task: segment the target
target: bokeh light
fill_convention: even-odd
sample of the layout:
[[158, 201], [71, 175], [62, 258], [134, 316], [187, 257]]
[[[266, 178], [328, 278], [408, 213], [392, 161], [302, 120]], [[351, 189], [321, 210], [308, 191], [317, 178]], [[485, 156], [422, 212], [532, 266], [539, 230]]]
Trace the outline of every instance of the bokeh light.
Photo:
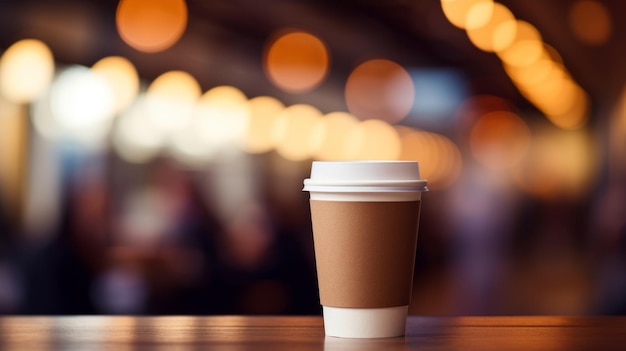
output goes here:
[[622, 177], [626, 172], [626, 91], [626, 87], [623, 86], [616, 104], [615, 110], [610, 117], [609, 132], [609, 155], [608, 166], [610, 177], [613, 178], [616, 176]]
[[474, 4], [470, 7], [466, 16], [465, 25], [466, 30], [470, 30], [482, 27], [488, 23], [493, 15], [494, 5], [493, 1], [482, 1]]
[[288, 160], [295, 161], [301, 161], [312, 157], [312, 143], [311, 141], [312, 135], [311, 131], [322, 117], [321, 112], [312, 106], [303, 104], [298, 104], [288, 107], [282, 111], [278, 119], [274, 125], [273, 135], [276, 151], [283, 157]]
[[186, 72], [182, 71], [169, 71], [156, 78], [150, 85], [147, 90], [147, 112], [151, 123], [163, 133], [173, 133], [187, 126], [192, 115], [196, 103], [201, 94], [201, 89], [199, 84], [193, 76]]
[[551, 45], [544, 43], [544, 47], [545, 53], [550, 60], [563, 67], [564, 67], [564, 62], [562, 57], [560, 53]]
[[237, 88], [230, 86], [218, 86], [206, 92], [200, 99], [196, 108], [196, 117], [203, 121], [203, 132], [216, 146], [221, 147], [228, 145], [239, 146], [243, 145], [244, 136], [247, 129], [250, 112], [248, 104], [247, 97]]
[[540, 58], [544, 51], [542, 39], [538, 30], [531, 24], [524, 21], [518, 20], [515, 32], [515, 36], [508, 47], [502, 47], [497, 53], [501, 60], [506, 64], [514, 66], [526, 66], [531, 64]]
[[143, 163], [147, 162], [156, 156], [162, 149], [165, 144], [165, 135], [156, 129], [155, 125], [148, 118], [147, 104], [147, 99], [145, 95], [139, 95], [132, 105], [122, 113], [114, 129], [112, 139], [114, 149], [121, 158], [132, 163]]
[[[445, 16], [451, 23], [460, 28], [465, 29], [470, 41], [479, 49], [489, 52], [495, 52], [502, 62], [507, 73], [522, 95], [540, 110], [554, 124], [564, 129], [574, 129], [582, 127], [588, 120], [589, 100], [584, 90], [572, 79], [559, 54], [554, 48], [544, 43], [540, 33], [534, 25], [521, 20], [517, 20], [510, 10], [504, 5], [486, 0], [441, 0], [441, 5]], [[570, 14], [571, 26], [579, 25], [581, 31], [588, 33], [589, 22], [585, 11], [588, 10], [595, 21], [601, 22], [598, 31], [603, 33], [598, 37], [605, 36], [601, 40], [606, 41], [610, 31], [610, 19], [603, 5], [590, 0], [579, 1], [574, 5]], [[594, 35], [592, 30], [590, 36]], [[576, 16], [581, 18], [576, 20]]]
[[511, 44], [515, 38], [517, 27], [515, 23], [515, 18], [509, 9], [505, 6], [496, 2], [493, 6], [492, 15], [484, 25], [477, 27], [467, 29], [467, 34], [472, 43], [481, 50], [489, 52], [500, 51]]
[[314, 158], [327, 161], [340, 160], [343, 158], [342, 151], [344, 148], [346, 134], [360, 121], [354, 116], [345, 112], [333, 112], [324, 116], [324, 118], [320, 119], [312, 130], [312, 137], [311, 141]]
[[205, 161], [213, 157], [226, 148], [245, 147], [245, 139], [250, 113], [247, 97], [237, 88], [230, 86], [218, 86], [209, 90], [200, 97], [195, 108], [191, 121], [182, 129], [175, 133], [172, 144], [173, 152], [193, 163]]
[[196, 115], [191, 120], [187, 127], [173, 134], [168, 146], [168, 152], [183, 164], [194, 168], [201, 167], [213, 158], [215, 154], [219, 151], [215, 141], [211, 140], [207, 135], [214, 134], [207, 127], [205, 121]]
[[576, 129], [581, 127], [588, 121], [589, 101], [587, 95], [572, 78], [567, 70], [563, 65], [560, 55], [554, 48], [542, 42], [541, 37], [537, 29], [529, 23], [522, 21], [517, 21], [517, 29], [515, 37], [511, 45], [503, 50], [496, 52], [503, 62], [505, 70], [522, 95], [537, 107], [553, 123], [563, 129]]
[[352, 71], [346, 83], [345, 94], [346, 101], [349, 111], [361, 120], [378, 119], [391, 123], [397, 123], [407, 116], [413, 106], [415, 88], [410, 75], [403, 67], [392, 61], [384, 59], [374, 59], [362, 63]]
[[570, 91], [563, 94], [567, 100], [557, 100], [549, 107], [544, 110], [548, 119], [557, 126], [564, 129], [571, 130], [579, 129], [585, 125], [589, 118], [589, 98], [585, 92], [579, 87], [570, 82], [567, 89]]
[[582, 196], [589, 190], [589, 186], [595, 174], [598, 159], [592, 138], [587, 130], [566, 131], [553, 128], [540, 129], [534, 133], [532, 146], [526, 160], [515, 169], [515, 179], [518, 186], [525, 191], [534, 195], [548, 200], [562, 197], [575, 198]]
[[451, 156], [449, 159], [448, 165], [443, 173], [443, 179], [441, 182], [441, 187], [447, 187], [455, 183], [459, 177], [462, 171], [462, 166], [463, 160], [461, 152], [456, 144], [450, 139], [444, 136], [440, 136], [441, 140], [445, 143], [447, 151]]
[[113, 88], [115, 100], [115, 111], [119, 112], [128, 107], [138, 94], [140, 84], [138, 74], [133, 64], [126, 58], [118, 56], [112, 56], [101, 59], [92, 66], [92, 71], [102, 75], [106, 79]]
[[504, 67], [506, 72], [512, 80], [523, 89], [526, 88], [531, 91], [534, 88], [549, 80], [551, 76], [558, 75], [563, 71], [562, 67], [558, 65], [549, 58], [546, 53], [539, 59], [529, 65], [521, 67], [518, 67], [505, 64]]
[[455, 114], [455, 118], [458, 123], [473, 125], [480, 117], [489, 112], [498, 110], [505, 111], [509, 111], [513, 109], [513, 105], [508, 101], [503, 98], [498, 96], [485, 94], [486, 95], [478, 95], [472, 96], [465, 100], [458, 108]]
[[608, 10], [604, 4], [598, 1], [586, 0], [582, 0], [576, 2], [572, 5], [568, 14], [569, 24], [572, 32], [578, 39], [587, 44], [592, 45], [601, 45], [607, 42], [611, 35], [612, 27], [612, 20]]
[[121, 38], [130, 46], [137, 50], [150, 53], [162, 51], [174, 45], [182, 36], [187, 26], [188, 14], [186, 4], [184, 0], [120, 0], [117, 8], [116, 19], [117, 28]]
[[576, 129], [582, 127], [588, 120], [588, 98], [586, 94], [573, 80], [564, 67], [544, 55], [542, 59], [538, 60], [530, 66], [521, 67], [505, 66], [505, 70], [523, 95], [543, 112], [551, 122], [563, 129]]
[[272, 135], [274, 124], [278, 117], [281, 111], [285, 108], [283, 104], [275, 98], [266, 96], [252, 98], [248, 103], [250, 114], [245, 141], [243, 148], [246, 151], [252, 153], [262, 153], [270, 151], [274, 145]]
[[452, 184], [458, 179], [462, 166], [462, 158], [457, 146], [452, 141], [446, 137], [438, 134], [415, 129], [403, 126], [396, 126], [401, 142], [401, 149], [400, 160], [412, 160], [420, 162], [420, 169], [422, 177], [428, 180], [429, 189], [438, 190], [446, 188]]
[[544, 85], [538, 86], [533, 94], [539, 108], [548, 115], [557, 115], [566, 112], [580, 96], [577, 94], [578, 88], [567, 73], [562, 75], [553, 77], [552, 80], [546, 81]]
[[113, 89], [109, 82], [100, 75], [93, 72], [88, 67], [78, 66], [73, 66], [62, 71], [52, 84], [50, 98], [50, 104], [52, 115], [60, 129], [62, 134], [73, 139], [89, 143], [100, 143], [108, 133], [113, 119], [114, 111], [114, 96]]
[[[473, 8], [478, 12], [482, 12], [482, 8], [487, 8], [494, 2], [491, 0], [441, 0], [441, 4], [443, 12], [447, 19], [454, 25], [459, 28], [464, 29], [467, 27], [468, 16]], [[479, 26], [481, 22], [487, 20], [483, 14], [482, 18], [479, 13], [472, 15], [477, 17], [472, 20], [472, 26]]]
[[344, 159], [359, 160], [396, 160], [400, 157], [401, 149], [401, 144], [399, 135], [395, 128], [385, 121], [372, 119], [354, 125], [346, 135], [342, 154]]
[[5, 51], [0, 60], [0, 94], [8, 100], [17, 103], [26, 103], [34, 100], [43, 95], [48, 88], [52, 80], [54, 72], [54, 59], [52, 53], [45, 43], [35, 39], [25, 39], [17, 42], [12, 45]]
[[439, 129], [446, 128], [450, 125], [453, 115], [457, 108], [468, 96], [468, 81], [466, 75], [459, 70], [448, 68], [414, 68], [409, 70], [414, 86], [415, 92], [413, 104], [411, 112], [403, 121], [406, 125], [418, 125], [426, 129]]
[[492, 95], [476, 95], [467, 99], [462, 103], [459, 106], [454, 115], [455, 122], [454, 125], [457, 132], [456, 138], [460, 144], [466, 145], [468, 144], [472, 128], [481, 117], [493, 111], [513, 111], [514, 109], [512, 104], [508, 101], [500, 97]]
[[520, 117], [513, 113], [504, 111], [495, 111], [482, 116], [477, 122], [472, 129], [470, 139], [470, 148], [473, 155], [481, 164], [491, 169], [508, 169], [520, 163], [528, 152], [531, 141], [531, 133], [529, 128], [526, 124]]
[[400, 160], [412, 160], [420, 162], [420, 169], [421, 177], [428, 180], [429, 189], [439, 181], [433, 177], [437, 167], [437, 163], [441, 156], [438, 154], [438, 150], [429, 132], [418, 130], [403, 126], [397, 126], [396, 128], [399, 134], [401, 142], [401, 153], [399, 157]]
[[449, 138], [443, 135], [435, 133], [431, 133], [431, 135], [438, 147], [442, 156], [437, 164], [437, 167], [432, 177], [437, 180], [436, 181], [434, 189], [443, 189], [448, 187], [454, 183], [458, 178], [461, 172], [462, 164], [462, 156], [456, 144], [452, 142]]
[[42, 97], [34, 101], [31, 108], [31, 118], [33, 122], [34, 130], [40, 135], [49, 140], [56, 140], [62, 137], [62, 131], [57, 120], [53, 115], [51, 107], [50, 90], [48, 90]]
[[19, 105], [6, 100], [0, 96], [0, 202], [6, 204], [5, 208], [16, 215], [21, 204], [22, 188], [25, 178], [25, 161], [28, 155], [28, 133], [29, 125], [26, 109]]
[[278, 87], [287, 92], [294, 93], [303, 93], [312, 90], [320, 84], [327, 75], [329, 68], [329, 55], [326, 46], [320, 39], [313, 35], [308, 33], [298, 31], [294, 31], [281, 35], [276, 39], [270, 43], [266, 50], [264, 58], [264, 68], [269, 79]]

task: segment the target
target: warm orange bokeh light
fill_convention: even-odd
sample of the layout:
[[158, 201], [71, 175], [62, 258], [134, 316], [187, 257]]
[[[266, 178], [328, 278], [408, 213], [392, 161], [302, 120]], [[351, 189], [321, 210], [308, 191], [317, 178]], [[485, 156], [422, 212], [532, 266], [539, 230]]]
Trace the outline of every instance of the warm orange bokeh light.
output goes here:
[[546, 55], [527, 66], [519, 67], [504, 64], [505, 71], [514, 82], [518, 86], [522, 89], [527, 89], [531, 90], [548, 80], [556, 75], [560, 74], [559, 71], [563, 71], [563, 68], [555, 63]]
[[493, 14], [494, 6], [493, 1], [482, 1], [471, 6], [468, 11], [465, 22], [465, 26], [466, 30], [470, 30], [482, 27], [489, 22]]
[[507, 169], [518, 164], [526, 155], [530, 146], [531, 138], [530, 129], [522, 119], [514, 113], [502, 111], [496, 111], [485, 115], [476, 123], [472, 130], [470, 137], [470, 148], [474, 157], [482, 164], [487, 167], [493, 169]]
[[489, 112], [495, 111], [497, 110], [508, 111], [513, 109], [513, 105], [503, 98], [493, 95], [476, 95], [467, 99], [460, 105], [455, 114], [455, 119], [460, 123], [466, 124], [469, 123], [473, 125], [479, 118]]
[[130, 163], [145, 163], [149, 161], [159, 154], [166, 143], [166, 136], [152, 122], [147, 111], [147, 97], [143, 94], [138, 96], [130, 106], [122, 112], [114, 127], [113, 134], [111, 139], [113, 148], [120, 157]]
[[[193, 124], [189, 127], [194, 128], [199, 125], [200, 131], [204, 139], [204, 143], [212, 153], [228, 146], [235, 146], [244, 147], [246, 133], [250, 116], [250, 107], [246, 95], [237, 88], [230, 86], [219, 86], [211, 89], [202, 95], [198, 102], [194, 116], [199, 122], [195, 127]], [[185, 138], [185, 132], [178, 137]]]
[[[464, 29], [467, 27], [468, 17], [472, 9], [479, 9], [482, 7], [487, 7], [494, 2], [491, 0], [441, 0], [441, 4], [443, 12], [447, 19], [454, 25], [459, 28]], [[478, 26], [482, 21], [486, 21], [486, 18], [481, 18], [480, 14], [477, 13], [472, 16], [471, 25]]]
[[275, 98], [267, 96], [262, 96], [251, 99], [248, 103], [250, 114], [245, 140], [243, 147], [244, 150], [251, 153], [262, 153], [270, 151], [273, 147], [272, 132], [275, 123], [281, 111], [285, 108], [283, 104]]
[[578, 86], [572, 84], [568, 89], [570, 91], [564, 96], [564, 100], [557, 100], [547, 108], [543, 110], [550, 121], [560, 128], [571, 130], [579, 129], [585, 125], [589, 117], [589, 99], [586, 93]]
[[504, 68], [522, 95], [535, 105], [553, 123], [563, 129], [576, 129], [582, 127], [588, 119], [588, 99], [586, 93], [573, 80], [569, 73], [560, 61], [560, 55], [550, 46], [544, 44], [541, 56], [530, 64], [521, 66], [504, 64]]
[[265, 53], [264, 62], [264, 66], [267, 76], [276, 86], [287, 92], [294, 93], [303, 93], [312, 90], [320, 84], [327, 75], [329, 67], [329, 57], [327, 49], [324, 43], [318, 38], [311, 34], [303, 32], [290, 32], [279, 37], [270, 43]]
[[494, 111], [513, 111], [514, 109], [511, 103], [504, 99], [493, 95], [476, 95], [465, 100], [459, 107], [455, 113], [455, 125], [457, 132], [456, 138], [460, 144], [466, 145], [468, 142], [471, 130], [474, 124], [483, 116]]
[[35, 39], [24, 39], [13, 44], [5, 51], [0, 60], [0, 95], [13, 102], [20, 103], [25, 103], [30, 102], [42, 96], [49, 87], [51, 83], [55, 68], [53, 54], [45, 43]]
[[312, 106], [303, 104], [297, 104], [289, 107], [282, 111], [274, 125], [273, 135], [273, 139], [276, 146], [276, 151], [287, 160], [296, 161], [306, 160], [312, 156], [311, 140], [312, 136], [311, 131], [322, 116], [321, 112]]
[[401, 149], [401, 144], [399, 134], [392, 125], [380, 120], [368, 120], [354, 125], [346, 135], [342, 154], [344, 159], [361, 160], [395, 160], [400, 157]]
[[150, 85], [147, 90], [147, 111], [149, 115], [149, 119], [154, 125], [165, 133], [169, 133], [185, 127], [191, 117], [196, 102], [200, 96], [201, 92], [201, 87], [195, 78], [189, 73], [182, 71], [169, 71], [156, 78]]
[[6, 204], [7, 209], [13, 211], [19, 211], [23, 188], [22, 186], [26, 177], [25, 170], [26, 161], [28, 156], [28, 132], [29, 126], [27, 113], [27, 109], [22, 106], [5, 101], [0, 96], [0, 202]]
[[455, 182], [459, 176], [462, 164], [461, 155], [456, 145], [448, 138], [438, 134], [417, 130], [408, 127], [398, 126], [396, 128], [400, 136], [402, 150], [401, 148], [400, 160], [413, 160], [419, 162], [422, 177], [428, 180], [429, 188], [433, 190], [443, 189], [449, 186]]
[[497, 53], [501, 60], [506, 64], [516, 66], [526, 66], [532, 64], [545, 53], [541, 36], [538, 30], [530, 23], [524, 21], [518, 20], [516, 24], [515, 36], [510, 45], [506, 47], [502, 47]]
[[516, 167], [514, 175], [517, 185], [524, 190], [541, 198], [550, 199], [561, 197], [577, 197], [583, 195], [589, 191], [589, 187], [597, 166], [597, 159], [593, 141], [588, 131], [582, 129], [577, 131], [563, 131], [553, 127], [539, 130], [533, 138], [533, 145], [525, 162]]
[[493, 7], [492, 17], [483, 25], [479, 27], [467, 30], [467, 35], [474, 45], [480, 49], [488, 52], [497, 51], [509, 46], [515, 38], [516, 32], [515, 18], [509, 9], [502, 4], [496, 3]]
[[355, 125], [359, 123], [358, 119], [349, 113], [341, 112], [333, 112], [325, 116], [320, 120], [312, 131], [313, 136], [311, 141], [312, 145], [314, 158], [327, 161], [338, 160], [342, 160], [342, 151], [346, 135]]
[[543, 112], [551, 122], [563, 129], [576, 129], [582, 127], [588, 119], [588, 99], [586, 94], [573, 80], [565, 68], [545, 56], [529, 66], [522, 67], [504, 66], [507, 72], [521, 93], [539, 109]]
[[435, 142], [428, 132], [415, 130], [411, 128], [402, 126], [397, 126], [396, 128], [399, 134], [401, 141], [401, 153], [399, 159], [417, 161], [420, 163], [420, 171], [422, 178], [427, 179], [429, 188], [436, 187], [438, 180], [433, 177], [436, 172], [438, 161], [440, 158], [439, 151]]
[[361, 120], [378, 119], [391, 123], [397, 123], [407, 116], [411, 109], [414, 101], [415, 88], [410, 75], [403, 67], [393, 61], [382, 59], [376, 59], [362, 63], [352, 71], [346, 84], [345, 92], [346, 102], [350, 112]]
[[611, 17], [605, 5], [598, 1], [582, 0], [574, 3], [571, 8], [569, 14], [569, 21], [570, 27], [574, 35], [580, 40], [587, 44], [594, 45], [601, 45], [607, 42], [611, 34], [612, 28], [612, 22]]
[[120, 0], [117, 9], [116, 20], [118, 32], [123, 40], [129, 45], [135, 49], [144, 52], [152, 53], [162, 51], [174, 45], [182, 36], [187, 26], [188, 14], [186, 4], [184, 0]]
[[115, 111], [118, 112], [128, 107], [138, 94], [140, 84], [138, 74], [133, 64], [126, 58], [118, 56], [112, 56], [101, 59], [92, 66], [92, 71], [101, 75], [111, 84], [115, 98]]
[[622, 179], [626, 173], [626, 86], [623, 86], [614, 111], [610, 117], [610, 123], [608, 127], [609, 133], [609, 140], [608, 165], [610, 181], [614, 181], [614, 179]]
[[439, 161], [436, 171], [433, 175], [437, 180], [436, 188], [441, 189], [448, 187], [456, 181], [461, 173], [462, 163], [462, 159], [460, 151], [457, 146], [448, 138], [440, 134], [432, 133], [430, 134], [438, 145], [438, 148], [442, 157]]

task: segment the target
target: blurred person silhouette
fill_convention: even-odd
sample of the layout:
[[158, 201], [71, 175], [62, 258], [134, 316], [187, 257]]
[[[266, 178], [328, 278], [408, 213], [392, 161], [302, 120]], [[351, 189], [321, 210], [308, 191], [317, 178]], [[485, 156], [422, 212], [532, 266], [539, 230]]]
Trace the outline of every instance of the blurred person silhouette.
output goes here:
[[450, 244], [451, 252], [450, 256], [454, 283], [454, 314], [469, 315], [484, 315], [497, 314], [502, 309], [500, 298], [504, 291], [505, 276], [510, 273], [510, 263], [506, 253], [510, 244], [516, 199], [505, 179], [497, 174], [481, 168], [470, 165], [461, 179], [455, 185], [452, 193], [450, 213], [453, 217], [453, 226]]
[[65, 168], [64, 189], [59, 206], [61, 207], [59, 225], [55, 228], [48, 228], [43, 238], [37, 242], [23, 244], [18, 252], [25, 277], [25, 299], [21, 312], [28, 314], [87, 314], [96, 312], [89, 295], [90, 288], [95, 274], [102, 268], [106, 260], [106, 244], [109, 231], [109, 192], [102, 169], [101, 159], [87, 159], [73, 155], [66, 161]]
[[[183, 170], [171, 160], [162, 158], [155, 161], [147, 168], [145, 180], [125, 184], [117, 194], [118, 205], [114, 218], [115, 228], [110, 253], [111, 264], [100, 280], [99, 298], [103, 310], [111, 313], [125, 306], [129, 309], [126, 313], [173, 314], [216, 313], [216, 300], [206, 293], [207, 286], [212, 286], [216, 269], [214, 237], [220, 227], [210, 208], [203, 200], [193, 178], [193, 173]], [[121, 294], [137, 303], [117, 306], [115, 300]]]
[[[302, 165], [288, 162], [271, 153], [262, 155], [249, 155], [230, 150], [222, 153], [211, 163], [203, 181], [205, 202], [212, 204], [217, 211], [217, 217], [221, 226], [215, 238], [216, 249], [215, 264], [215, 282], [207, 291], [219, 301], [219, 313], [258, 314], [320, 314], [315, 281], [310, 221], [307, 221], [308, 201], [305, 194], [300, 192], [302, 181], [299, 172]], [[287, 172], [287, 178], [277, 173]]]
[[63, 163], [63, 182], [59, 226], [46, 228], [45, 240], [21, 246], [15, 250], [24, 284], [23, 300], [18, 313], [33, 314], [225, 314], [242, 313], [311, 314], [319, 312], [313, 262], [308, 259], [311, 255], [301, 243], [311, 240], [308, 222], [286, 218], [290, 214], [283, 212], [270, 216], [271, 201], [242, 204], [231, 221], [220, 221], [213, 208], [213, 200], [199, 186], [211, 177], [210, 166], [205, 171], [190, 171], [182, 168], [172, 159], [159, 158], [146, 165], [136, 166], [127, 164], [108, 154], [93, 158], [82, 155], [71, 155]]
[[307, 260], [306, 255], [294, 240], [293, 235], [280, 230], [269, 216], [266, 207], [254, 202], [243, 205], [237, 216], [229, 223], [220, 237], [220, 257], [224, 268], [221, 281], [231, 313], [248, 314], [311, 314], [318, 313], [316, 294], [317, 289], [311, 272], [312, 266]]

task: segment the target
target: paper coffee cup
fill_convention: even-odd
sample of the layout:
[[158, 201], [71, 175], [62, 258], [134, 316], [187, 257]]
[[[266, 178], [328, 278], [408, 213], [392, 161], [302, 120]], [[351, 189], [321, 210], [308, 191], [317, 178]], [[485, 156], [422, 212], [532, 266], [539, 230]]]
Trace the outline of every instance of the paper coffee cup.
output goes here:
[[304, 181], [304, 191], [309, 191], [320, 299], [323, 308], [325, 331], [330, 336], [357, 338], [391, 337], [404, 335], [408, 308], [410, 301], [421, 199], [421, 193], [427, 191], [426, 182], [420, 178], [418, 163], [405, 161], [355, 161], [351, 162], [314, 162], [310, 178]]

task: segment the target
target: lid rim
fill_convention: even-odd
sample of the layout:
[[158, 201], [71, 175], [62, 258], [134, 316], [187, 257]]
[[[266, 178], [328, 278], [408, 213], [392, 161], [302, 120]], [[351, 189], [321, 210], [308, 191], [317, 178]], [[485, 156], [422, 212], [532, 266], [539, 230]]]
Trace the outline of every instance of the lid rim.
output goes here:
[[314, 185], [310, 186], [305, 186], [301, 191], [310, 192], [339, 193], [382, 193], [409, 193], [428, 192], [429, 190], [427, 186], [417, 187], [366, 187], [362, 186], [358, 187], [357, 186], [349, 187], [340, 186], [336, 187], [328, 186], [317, 186]]
[[403, 180], [339, 180], [339, 181], [320, 179], [314, 179], [308, 178], [304, 180], [304, 184], [307, 185], [335, 186], [354, 186], [377, 185], [404, 185], [402, 184], [411, 185], [422, 186], [427, 184], [427, 179]]

